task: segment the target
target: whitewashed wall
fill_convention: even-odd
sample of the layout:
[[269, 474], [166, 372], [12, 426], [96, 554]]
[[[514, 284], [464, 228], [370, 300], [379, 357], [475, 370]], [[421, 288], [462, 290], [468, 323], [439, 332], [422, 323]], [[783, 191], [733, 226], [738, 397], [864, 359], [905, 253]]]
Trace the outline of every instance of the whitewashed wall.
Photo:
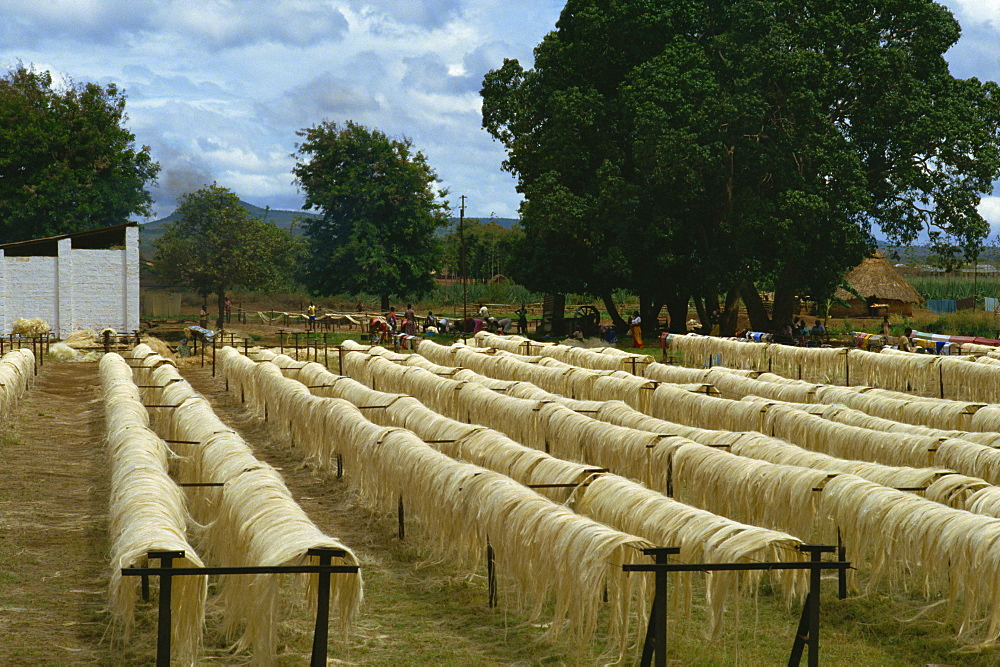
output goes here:
[[0, 324], [3, 334], [10, 333], [13, 323], [19, 318], [42, 318], [61, 338], [79, 329], [99, 330], [108, 326], [120, 332], [129, 332], [139, 329], [139, 227], [126, 227], [124, 249], [73, 249], [71, 238], [58, 240], [58, 257], [6, 257], [0, 247]]

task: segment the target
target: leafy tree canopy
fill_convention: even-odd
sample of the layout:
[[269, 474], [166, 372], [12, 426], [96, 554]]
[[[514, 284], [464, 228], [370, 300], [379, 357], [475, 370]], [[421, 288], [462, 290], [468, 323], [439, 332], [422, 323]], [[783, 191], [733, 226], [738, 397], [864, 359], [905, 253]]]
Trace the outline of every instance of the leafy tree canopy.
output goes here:
[[69, 84], [62, 88], [54, 87], [51, 75], [19, 64], [0, 80], [0, 242], [10, 242], [73, 233], [127, 222], [131, 215], [149, 215], [151, 199], [145, 185], [155, 179], [160, 166], [151, 160], [148, 147], [136, 148], [134, 135], [125, 128], [125, 96], [113, 83], [104, 88], [96, 84]]
[[[464, 240], [466, 268], [466, 276], [472, 280], [488, 280], [499, 274], [510, 277], [519, 265], [518, 255], [522, 250], [524, 235], [519, 225], [507, 228], [489, 219], [466, 218], [463, 222], [462, 236]], [[453, 276], [461, 276], [461, 253], [458, 223], [444, 238], [444, 268]]]
[[226, 291], [238, 287], [261, 290], [286, 288], [291, 282], [302, 253], [302, 243], [288, 232], [269, 222], [251, 216], [233, 192], [213, 184], [183, 196], [178, 211], [179, 220], [168, 226], [161, 238], [155, 241], [154, 270], [171, 285], [194, 289], [204, 297], [213, 294], [217, 296], [219, 315], [217, 326], [221, 328]]
[[433, 286], [433, 273], [440, 259], [440, 244], [435, 235], [436, 229], [447, 224], [447, 203], [439, 200], [435, 185], [439, 181], [421, 152], [413, 152], [409, 139], [395, 140], [377, 130], [371, 130], [348, 120], [343, 126], [326, 122], [298, 133], [303, 139], [294, 156], [298, 161], [292, 171], [306, 196], [304, 210], [317, 209], [323, 217], [304, 221], [304, 231], [309, 247], [306, 282], [310, 289], [326, 295], [366, 292], [380, 295], [383, 309], [388, 309], [391, 294], [415, 294], [429, 291]]
[[555, 28], [536, 49], [534, 70], [525, 70], [513, 59], [484, 78], [483, 124], [509, 151], [505, 167], [514, 173], [525, 199], [521, 218], [539, 270], [535, 285], [552, 266], [573, 289], [605, 294], [611, 286], [633, 289], [647, 305], [676, 302], [682, 322], [690, 295], [703, 311], [723, 293], [730, 313], [742, 294], [755, 327], [772, 327], [757, 297], [758, 282], [775, 290], [774, 321], [789, 319], [794, 295], [824, 296], [874, 246], [870, 227], [877, 223], [894, 244], [907, 243], [927, 229], [937, 245], [974, 249], [989, 229], [975, 208], [1000, 172], [1000, 115], [996, 83], [952, 78], [942, 54], [958, 39], [959, 25], [945, 8], [929, 0], [909, 0], [832, 3], [813, 0], [648, 0], [569, 0]]

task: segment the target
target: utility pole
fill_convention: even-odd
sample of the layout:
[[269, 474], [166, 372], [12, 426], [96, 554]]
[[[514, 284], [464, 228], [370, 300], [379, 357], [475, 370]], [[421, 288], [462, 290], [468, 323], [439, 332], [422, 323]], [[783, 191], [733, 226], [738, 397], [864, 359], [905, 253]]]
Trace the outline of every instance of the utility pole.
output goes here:
[[464, 237], [463, 233], [464, 221], [464, 215], [466, 196], [461, 194], [460, 199], [461, 200], [459, 226], [460, 252], [460, 256], [461, 278], [463, 290], [463, 309], [462, 332], [463, 344], [467, 339], [467, 334], [466, 330], [468, 317], [467, 316], [467, 288], [465, 254]]

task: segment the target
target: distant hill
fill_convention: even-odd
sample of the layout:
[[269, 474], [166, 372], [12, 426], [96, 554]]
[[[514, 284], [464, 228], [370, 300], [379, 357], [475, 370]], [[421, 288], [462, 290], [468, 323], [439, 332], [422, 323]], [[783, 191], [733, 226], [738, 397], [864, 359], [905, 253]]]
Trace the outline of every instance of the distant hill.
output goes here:
[[[925, 246], [888, 246], [880, 244], [879, 249], [892, 263], [915, 264], [927, 264], [935, 252], [932, 248]], [[978, 258], [979, 261], [992, 262], [1000, 261], [1000, 249], [988, 246], [983, 248]], [[959, 254], [960, 259], [963, 259]]]
[[[319, 214], [300, 211], [277, 210], [261, 208], [240, 200], [240, 203], [252, 216], [273, 222], [281, 229], [293, 229], [293, 223], [299, 218], [319, 218]], [[153, 250], [153, 242], [162, 236], [167, 225], [174, 223], [180, 218], [176, 211], [167, 217], [150, 222], [141, 225], [140, 242], [140, 253], [146, 257], [151, 257]]]

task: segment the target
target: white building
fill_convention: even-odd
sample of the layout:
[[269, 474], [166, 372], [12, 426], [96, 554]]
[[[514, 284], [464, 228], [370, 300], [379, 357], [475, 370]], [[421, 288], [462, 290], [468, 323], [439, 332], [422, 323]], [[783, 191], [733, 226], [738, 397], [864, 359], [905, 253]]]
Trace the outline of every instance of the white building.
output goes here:
[[139, 228], [136, 222], [67, 235], [0, 245], [0, 334], [10, 333], [14, 322], [20, 318], [42, 318], [61, 339], [76, 330], [112, 328], [120, 332], [130, 332], [139, 329]]

